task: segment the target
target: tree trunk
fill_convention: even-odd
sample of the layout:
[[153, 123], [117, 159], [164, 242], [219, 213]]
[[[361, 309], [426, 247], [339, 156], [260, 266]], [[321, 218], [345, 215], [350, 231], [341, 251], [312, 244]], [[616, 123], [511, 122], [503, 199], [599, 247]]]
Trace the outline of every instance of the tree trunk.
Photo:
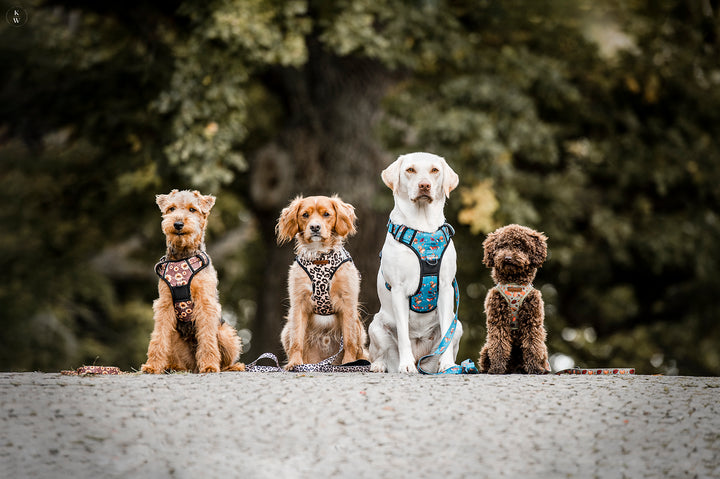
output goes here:
[[308, 62], [302, 70], [283, 69], [272, 72], [268, 82], [286, 102], [286, 122], [277, 137], [257, 151], [252, 161], [251, 183], [252, 208], [260, 220], [262, 240], [268, 246], [264, 279], [258, 290], [258, 307], [253, 327], [253, 350], [257, 353], [268, 351], [282, 353], [279, 337], [289, 305], [287, 289], [287, 272], [293, 257], [292, 246], [275, 246], [274, 226], [281, 210], [296, 195], [337, 195], [355, 207], [358, 218], [358, 234], [348, 241], [347, 248], [362, 276], [360, 301], [362, 306], [361, 316], [366, 322], [379, 306], [375, 290], [375, 279], [379, 265], [378, 254], [383, 243], [388, 211], [376, 211], [373, 207], [374, 198], [386, 190], [380, 178], [380, 171], [391, 161], [391, 156], [382, 150], [375, 137], [375, 127], [381, 111], [380, 103], [393, 79], [384, 67], [373, 61], [333, 56], [317, 45], [312, 45]]

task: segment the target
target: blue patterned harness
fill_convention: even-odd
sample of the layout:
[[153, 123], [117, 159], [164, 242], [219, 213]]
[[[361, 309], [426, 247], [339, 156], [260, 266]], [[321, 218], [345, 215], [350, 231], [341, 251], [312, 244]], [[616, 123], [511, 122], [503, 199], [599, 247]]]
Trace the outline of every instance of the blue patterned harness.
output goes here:
[[[397, 225], [389, 221], [387, 226], [388, 230], [395, 240], [409, 247], [417, 255], [420, 265], [420, 278], [418, 287], [415, 293], [409, 297], [410, 309], [415, 312], [422, 313], [431, 312], [437, 308], [437, 302], [439, 286], [439, 275], [442, 258], [455, 232], [451, 225], [445, 223], [433, 233], [421, 232], [403, 225]], [[429, 375], [440, 374], [478, 374], [478, 369], [469, 358], [457, 365], [436, 373], [430, 373], [422, 368], [421, 363], [428, 358], [441, 355], [450, 345], [457, 328], [459, 304], [459, 290], [457, 281], [453, 278], [453, 284], [455, 303], [455, 314], [452, 322], [439, 344], [433, 352], [418, 359], [416, 366], [420, 373]], [[386, 289], [391, 290], [391, 286], [385, 282]]]
[[[451, 225], [446, 223], [433, 233], [429, 233], [418, 231], [403, 225], [396, 225], [389, 221], [387, 227], [389, 232], [395, 240], [409, 247], [417, 255], [420, 266], [420, 276], [418, 288], [409, 298], [410, 310], [419, 313], [427, 313], [435, 310], [437, 306], [439, 275], [442, 258], [455, 232]], [[386, 282], [386, 288], [391, 291], [391, 286]]]

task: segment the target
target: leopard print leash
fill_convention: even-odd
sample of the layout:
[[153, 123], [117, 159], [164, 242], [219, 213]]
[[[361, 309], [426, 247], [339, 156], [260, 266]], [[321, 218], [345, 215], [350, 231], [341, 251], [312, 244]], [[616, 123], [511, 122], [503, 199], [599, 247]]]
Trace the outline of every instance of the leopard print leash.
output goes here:
[[[339, 352], [330, 357], [317, 363], [306, 364], [302, 364], [295, 366], [288, 371], [281, 367], [276, 356], [272, 353], [265, 353], [260, 356], [253, 362], [246, 365], [246, 372], [301, 372], [305, 373], [310, 372], [369, 372], [370, 368], [370, 362], [366, 360], [359, 360], [339, 365], [333, 365], [333, 363], [344, 350], [343, 339], [341, 336]], [[275, 363], [275, 366], [260, 365], [256, 364], [263, 359], [269, 359]]]

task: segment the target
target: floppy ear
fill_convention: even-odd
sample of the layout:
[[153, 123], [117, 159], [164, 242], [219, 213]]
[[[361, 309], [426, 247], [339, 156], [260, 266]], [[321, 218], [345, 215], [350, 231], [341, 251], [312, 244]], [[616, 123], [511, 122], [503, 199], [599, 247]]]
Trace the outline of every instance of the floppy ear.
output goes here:
[[452, 169], [443, 158], [443, 182], [442, 187], [445, 194], [446, 198], [449, 198], [449, 193], [453, 190], [458, 186], [459, 182], [459, 176]]
[[533, 231], [530, 235], [532, 246], [532, 250], [530, 254], [530, 263], [532, 267], [537, 268], [541, 267], [547, 256], [547, 237], [542, 233], [535, 231]]
[[277, 243], [281, 245], [292, 240], [298, 232], [298, 223], [297, 218], [299, 210], [303, 200], [303, 196], [298, 196], [285, 208], [282, 211], [275, 229], [277, 237]]
[[336, 213], [336, 221], [334, 229], [337, 234], [342, 237], [351, 236], [356, 233], [356, 225], [355, 227], [356, 217], [354, 208], [351, 204], [343, 202], [339, 197], [333, 196], [331, 199], [333, 205]]
[[156, 203], [161, 211], [164, 213], [166, 208], [167, 207], [170, 200], [169, 199], [171, 195], [178, 192], [178, 190], [174, 189], [168, 194], [156, 195]]
[[402, 157], [399, 158], [389, 165], [386, 169], [381, 172], [381, 177], [386, 185], [394, 192], [399, 183], [400, 179], [400, 173], [402, 161]]
[[483, 262], [487, 267], [492, 268], [494, 267], [494, 259], [495, 245], [498, 234], [497, 230], [489, 234], [483, 243], [484, 253]]

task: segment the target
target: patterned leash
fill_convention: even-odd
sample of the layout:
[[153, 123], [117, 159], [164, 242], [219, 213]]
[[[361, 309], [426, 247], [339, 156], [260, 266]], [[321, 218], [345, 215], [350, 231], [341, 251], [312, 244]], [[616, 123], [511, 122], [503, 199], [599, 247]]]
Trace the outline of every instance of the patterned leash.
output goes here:
[[416, 366], [420, 373], [428, 375], [451, 374], [477, 374], [478, 370], [473, 361], [469, 359], [462, 361], [460, 365], [453, 366], [445, 370], [434, 373], [427, 372], [421, 367], [421, 363], [426, 359], [437, 355], [441, 355], [447, 348], [451, 342], [457, 327], [459, 306], [459, 288], [456, 280], [454, 278], [453, 285], [455, 300], [455, 314], [451, 324], [435, 351], [418, 359]]
[[[339, 352], [330, 357], [317, 363], [306, 364], [302, 364], [295, 366], [288, 371], [280, 367], [277, 357], [271, 353], [264, 353], [254, 361], [246, 366], [246, 372], [369, 372], [370, 368], [370, 362], [366, 360], [359, 360], [339, 365], [332, 364], [344, 350], [343, 339], [341, 336]], [[271, 359], [275, 364], [275, 366], [265, 366], [255, 364], [262, 359]]]
[[554, 372], [555, 375], [569, 374], [570, 375], [594, 375], [598, 376], [609, 375], [635, 375], [635, 368], [597, 368], [593, 369], [575, 368], [570, 368]]

